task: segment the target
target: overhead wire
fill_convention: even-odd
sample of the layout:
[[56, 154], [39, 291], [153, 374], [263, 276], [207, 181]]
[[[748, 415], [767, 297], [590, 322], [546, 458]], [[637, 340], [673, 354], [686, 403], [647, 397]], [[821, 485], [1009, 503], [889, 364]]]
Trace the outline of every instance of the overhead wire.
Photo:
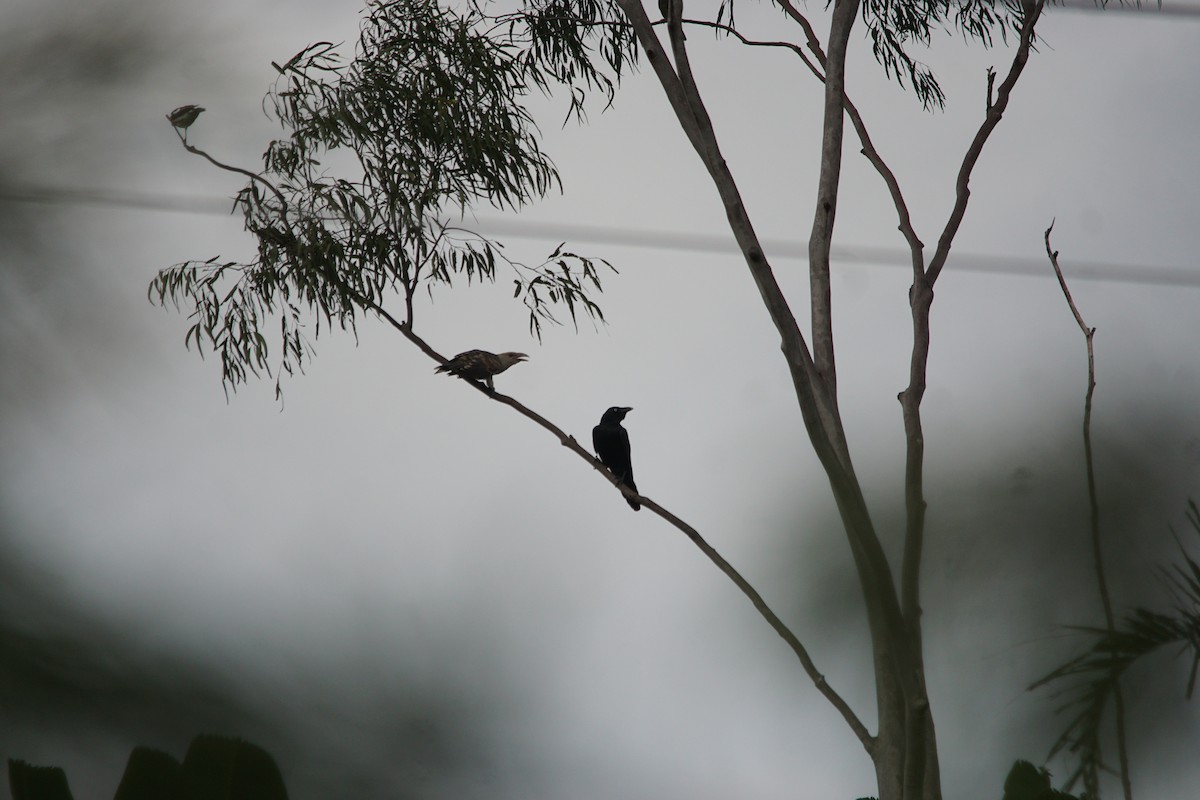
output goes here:
[[[489, 217], [480, 217], [469, 221], [480, 233], [531, 239], [579, 242], [693, 253], [738, 253], [736, 245], [728, 238], [718, 234]], [[0, 187], [0, 202], [31, 203], [59, 205], [89, 205], [192, 214], [229, 215], [233, 200], [187, 195], [103, 189], [72, 189], [52, 187]], [[1074, 260], [1072, 279], [1148, 285], [1200, 288], [1200, 269], [1158, 265]], [[956, 251], [952, 258], [958, 272], [1040, 277], [1052, 277], [1043, 259]], [[834, 245], [831, 254], [836, 262], [909, 267], [911, 256], [905, 248], [858, 244]], [[808, 243], [804, 240], [766, 239], [761, 242], [771, 257], [807, 260]]]
[[1200, 5], [1175, 2], [1164, 0], [1160, 2], [1141, 2], [1137, 0], [1126, 2], [1119, 0], [1108, 0], [1102, 3], [1095, 0], [1048, 0], [1048, 6], [1065, 10], [1082, 11], [1094, 11], [1155, 14], [1153, 15], [1200, 17]]

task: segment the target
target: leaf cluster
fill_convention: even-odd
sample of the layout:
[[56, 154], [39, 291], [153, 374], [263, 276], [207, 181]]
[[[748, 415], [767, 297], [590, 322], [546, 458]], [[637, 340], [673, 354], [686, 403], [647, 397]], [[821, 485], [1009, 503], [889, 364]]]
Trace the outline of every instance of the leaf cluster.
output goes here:
[[551, 82], [567, 86], [571, 92], [571, 104], [566, 117], [583, 121], [584, 101], [589, 91], [600, 91], [611, 105], [619, 80], [627, 70], [637, 69], [638, 55], [635, 34], [618, 5], [610, 0], [527, 0], [518, 11], [490, 17], [507, 41], [521, 49], [520, 60], [533, 81], [544, 91], [549, 91]]
[[896, 80], [903, 86], [910, 85], [925, 109], [943, 108], [945, 95], [931, 69], [910, 55], [912, 44], [928, 47], [935, 30], [957, 30], [966, 38], [979, 41], [986, 47], [994, 46], [996, 34], [1005, 43], [1010, 33], [1018, 34], [1025, 19], [1025, 8], [1021, 0], [862, 0], [861, 15], [871, 41], [873, 55], [889, 77]]
[[542, 266], [528, 271], [532, 276], [525, 280], [515, 279], [514, 298], [521, 298], [530, 312], [529, 323], [531, 333], [541, 339], [541, 324], [544, 319], [558, 325], [560, 321], [552, 315], [552, 305], [565, 305], [577, 330], [576, 306], [582, 305], [587, 314], [594, 319], [603, 321], [602, 309], [587, 295], [591, 289], [602, 291], [597, 264], [601, 264], [616, 272], [615, 268], [602, 259], [591, 259], [563, 250], [565, 242], [559, 245]]
[[[1079, 627], [1092, 641], [1084, 653], [1066, 662], [1033, 684], [1031, 689], [1051, 684], [1066, 684], [1056, 693], [1066, 699], [1057, 711], [1072, 713], [1065, 729], [1052, 746], [1049, 758], [1065, 750], [1076, 758], [1076, 767], [1065, 783], [1067, 789], [1082, 781], [1089, 796], [1098, 796], [1099, 773], [1106, 769], [1101, 752], [1101, 723], [1117, 682], [1138, 661], [1168, 645], [1180, 645], [1180, 651], [1189, 653], [1191, 662], [1184, 695], [1190, 700], [1193, 695], [1200, 666], [1200, 562], [1178, 540], [1181, 562], [1160, 571], [1160, 579], [1173, 606], [1166, 613], [1137, 607], [1115, 629]], [[1187, 517], [1190, 526], [1200, 536], [1200, 507], [1192, 500]]]
[[[368, 5], [354, 59], [344, 64], [334, 44], [320, 41], [275, 67], [279, 76], [265, 103], [287, 134], [267, 147], [259, 174], [224, 165], [189, 144], [184, 146], [220, 167], [251, 177], [233, 203], [258, 246], [250, 262], [189, 261], [161, 271], [148, 288], [151, 301], [192, 309], [185, 344], [219, 354], [226, 392], [262, 373], [281, 375], [299, 371], [314, 352], [305, 331], [308, 316], [316, 316], [315, 340], [323, 325], [354, 331], [359, 314], [381, 311], [390, 297], [403, 297], [407, 324], [412, 324], [414, 294], [461, 278], [494, 281], [498, 266], [511, 267], [530, 313], [531, 329], [540, 335], [542, 320], [556, 321], [551, 306], [564, 304], [574, 322], [577, 309], [599, 320], [603, 316], [588, 292], [601, 289], [597, 261], [557, 249], [545, 266], [530, 268], [508, 259], [497, 242], [451, 225], [447, 219], [464, 216], [476, 202], [514, 210], [560, 186], [559, 174], [538, 143], [536, 125], [521, 102], [531, 89], [549, 80], [525, 49], [493, 32], [495, 26], [477, 11], [454, 12], [431, 0], [376, 0]], [[272, 317], [280, 318], [278, 369], [273, 373], [264, 327]]]

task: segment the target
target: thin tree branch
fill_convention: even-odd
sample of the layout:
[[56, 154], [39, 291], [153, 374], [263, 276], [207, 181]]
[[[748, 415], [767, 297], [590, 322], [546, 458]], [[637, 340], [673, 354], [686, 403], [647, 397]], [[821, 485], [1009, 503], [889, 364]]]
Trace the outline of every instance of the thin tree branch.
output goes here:
[[883, 180], [890, 194], [898, 216], [898, 228], [909, 247], [914, 280], [924, 275], [924, 244], [920, 239], [913, 226], [910, 213], [897, 178], [875, 147], [865, 123], [858, 109], [848, 96], [845, 96], [845, 108], [862, 146], [861, 152], [875, 168]]
[[807, 45], [822, 67], [826, 66], [827, 58], [813, 27], [805, 15], [801, 13], [795, 5], [789, 0], [773, 0], [784, 11], [787, 16], [800, 25], [806, 36]]
[[[899, 217], [898, 228], [909, 244], [915, 273], [924, 274], [923, 243], [916, 234], [911, 222], [911, 216], [896, 177], [876, 149], [861, 114], [843, 88], [844, 107], [862, 144], [862, 154], [876, 167], [891, 195]], [[807, 46], [816, 58], [817, 64], [812, 61], [801, 47], [795, 43], [781, 40], [772, 41], [751, 39], [729, 25], [703, 20], [682, 20], [693, 26], [713, 28], [736, 38], [741, 44], [752, 47], [781, 48], [790, 50], [799, 57], [812, 74], [823, 84], [826, 80], [824, 72], [816, 65], [826, 65], [826, 57], [808, 20], [786, 0], [776, 0], [779, 5], [787, 11], [788, 15], [802, 25], [808, 39]]]
[[934, 294], [925, 274], [924, 245], [915, 230], [907, 204], [897, 178], [875, 147], [862, 116], [850, 98], [845, 97], [846, 111], [862, 145], [862, 153], [875, 168], [887, 187], [898, 216], [898, 228], [908, 244], [913, 278], [909, 296], [913, 333], [913, 342], [910, 355], [910, 377], [908, 386], [898, 395], [906, 437], [905, 482], [906, 528], [901, 566], [900, 596], [901, 610], [906, 622], [915, 657], [923, 659], [921, 638], [920, 578], [927, 504], [923, 487], [924, 441], [920, 408], [926, 388], [926, 375], [930, 343], [930, 310]]
[[[603, 463], [558, 426], [512, 397], [489, 389], [480, 382], [464, 381], [490, 399], [508, 406], [554, 436], [565, 447], [577, 455], [599, 472], [628, 498], [635, 499], [688, 537], [720, 571], [724, 573], [751, 602], [760, 614], [793, 651], [818, 690], [842, 716], [869, 754], [873, 753], [874, 739], [846, 702], [830, 685], [798, 638], [769, 606], [759, 592], [693, 527], [652, 499], [631, 490], [616, 479]], [[447, 360], [412, 330], [410, 326], [398, 320], [376, 303], [360, 295], [358, 299], [369, 307], [430, 358], [444, 365]]]
[[281, 191], [270, 182], [258, 174], [245, 169], [220, 162], [204, 151], [188, 143], [184, 134], [180, 133], [179, 129], [174, 129], [184, 148], [190, 153], [201, 156], [220, 169], [245, 176], [255, 182], [260, 183], [272, 191], [282, 205], [284, 211], [288, 210], [288, 204]]
[[[1083, 421], [1083, 433], [1090, 515], [1090, 537], [1098, 590], [1103, 608], [1108, 636], [1115, 634], [1115, 618], [1104, 563], [1100, 527], [1100, 514], [1094, 467], [1094, 456], [1091, 434], [1091, 423], [1095, 383], [1094, 336], [1096, 330], [1086, 324], [1071, 294], [1058, 260], [1058, 252], [1052, 249], [1050, 238], [1054, 225], [1053, 219], [1044, 236], [1046, 251], [1064, 296], [1075, 319], [1085, 338], [1088, 368], [1088, 374]], [[1123, 695], [1117, 675], [1118, 663], [1114, 654], [1111, 688], [1113, 692], [1120, 779], [1126, 800], [1132, 800], [1132, 790], [1126, 738], [1126, 722]]]
[[[1025, 16], [1019, 36], [1019, 43], [1007, 76], [998, 89], [995, 101], [989, 103], [985, 117], [965, 155], [956, 180], [956, 199], [952, 212], [938, 241], [937, 249], [929, 262], [927, 277], [930, 288], [935, 283], [945, 265], [954, 238], [965, 214], [970, 195], [969, 184], [970, 177], [987, 140], [1000, 121], [1007, 106], [1012, 92], [1028, 61], [1036, 24], [1042, 12], [1046, 0], [1037, 0], [1023, 4]], [[989, 79], [988, 94], [990, 99], [993, 80]]]
[[777, 48], [782, 48], [790, 50], [798, 56], [818, 80], [825, 81], [824, 74], [809, 58], [803, 48], [795, 43], [781, 40], [757, 40], [748, 38], [735, 28], [727, 24], [704, 20], [682, 19], [683, 23], [697, 27], [707, 27], [721, 32], [738, 39], [741, 44], [754, 47]]
[[640, 498], [644, 506], [651, 509], [688, 536], [705, 555], [723, 572], [727, 575], [750, 600], [761, 614], [798, 656], [805, 671], [816, 687], [842, 716], [863, 745], [869, 755], [875, 756], [875, 740], [846, 703], [828, 683], [824, 675], [818, 670], [802, 644], [769, 607], [759, 593], [712, 546], [707, 543], [695, 529], [653, 501]]

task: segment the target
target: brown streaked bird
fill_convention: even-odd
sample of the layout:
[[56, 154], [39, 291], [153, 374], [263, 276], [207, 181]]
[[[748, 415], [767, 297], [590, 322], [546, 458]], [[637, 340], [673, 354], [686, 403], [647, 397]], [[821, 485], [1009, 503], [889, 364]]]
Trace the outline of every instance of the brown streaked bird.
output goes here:
[[496, 354], [476, 349], [459, 353], [444, 364], [434, 370], [438, 373], [448, 373], [461, 378], [477, 381], [484, 380], [489, 390], [494, 391], [493, 377], [528, 358], [527, 354], [516, 352], [505, 352]]
[[185, 130], [191, 126], [205, 109], [196, 105], [189, 104], [178, 107], [165, 116], [174, 127]]

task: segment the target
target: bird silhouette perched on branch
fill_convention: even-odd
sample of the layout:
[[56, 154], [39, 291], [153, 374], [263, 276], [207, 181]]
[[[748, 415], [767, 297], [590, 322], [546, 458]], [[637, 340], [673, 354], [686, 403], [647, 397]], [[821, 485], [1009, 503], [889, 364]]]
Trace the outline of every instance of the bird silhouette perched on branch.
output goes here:
[[182, 138], [186, 143], [187, 131], [205, 109], [196, 105], [190, 104], [178, 107], [166, 115], [173, 127], [183, 131]]
[[489, 390], [494, 391], [493, 377], [503, 372], [515, 364], [522, 362], [528, 358], [527, 354], [515, 352], [505, 352], [497, 354], [475, 349], [458, 354], [434, 370], [438, 373], [447, 373], [462, 378], [476, 381], [484, 380]]
[[[605, 411], [600, 422], [593, 430], [593, 440], [594, 448], [601, 461], [612, 473], [620, 485], [626, 486], [635, 493], [638, 491], [633, 477], [630, 453], [630, 442], [628, 433], [621, 422], [632, 407], [612, 407]], [[641, 507], [638, 501], [630, 497], [625, 497], [628, 503], [636, 512]]]

